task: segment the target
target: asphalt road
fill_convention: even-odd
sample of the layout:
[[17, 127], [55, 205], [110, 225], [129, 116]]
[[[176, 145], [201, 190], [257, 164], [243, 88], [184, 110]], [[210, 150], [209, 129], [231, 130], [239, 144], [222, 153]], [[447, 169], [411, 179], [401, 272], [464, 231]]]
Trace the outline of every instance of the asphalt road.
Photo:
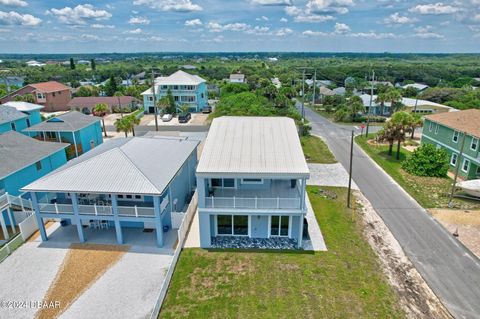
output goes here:
[[[480, 264], [478, 259], [439, 224], [415, 201], [405, 192], [355, 144], [354, 150], [353, 179], [385, 222], [419, 272], [424, 278], [446, 307], [455, 318], [480, 318]], [[349, 165], [350, 137], [353, 128], [358, 135], [359, 131], [353, 127], [336, 125], [327, 120], [310, 109], [306, 108], [305, 113], [307, 119], [311, 122], [312, 132], [325, 138], [327, 143], [339, 162], [348, 170]]]

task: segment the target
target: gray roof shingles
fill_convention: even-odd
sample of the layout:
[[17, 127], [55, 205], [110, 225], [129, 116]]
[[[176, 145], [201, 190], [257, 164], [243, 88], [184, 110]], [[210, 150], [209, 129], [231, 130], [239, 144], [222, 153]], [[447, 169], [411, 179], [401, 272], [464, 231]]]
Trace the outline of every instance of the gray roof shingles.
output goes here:
[[100, 121], [100, 118], [94, 116], [86, 115], [76, 111], [71, 111], [47, 120], [24, 130], [26, 132], [39, 132], [43, 131], [48, 132], [73, 132], [77, 131], [94, 123]]
[[2, 124], [18, 120], [27, 117], [27, 115], [19, 111], [15, 108], [10, 106], [0, 105], [0, 124]]

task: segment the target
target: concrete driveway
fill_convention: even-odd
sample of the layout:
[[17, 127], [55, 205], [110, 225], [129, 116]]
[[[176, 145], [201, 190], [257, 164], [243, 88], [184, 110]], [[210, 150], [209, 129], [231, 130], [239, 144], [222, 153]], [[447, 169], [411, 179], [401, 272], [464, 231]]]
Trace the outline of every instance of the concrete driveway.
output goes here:
[[[174, 251], [165, 249], [156, 249], [151, 246], [132, 245], [129, 251], [84, 292], [61, 316], [61, 318], [147, 318], [153, 309], [163, 281], [172, 261]], [[52, 283], [68, 251], [71, 242], [55, 240], [44, 243], [37, 239], [21, 246], [10, 256], [0, 264], [0, 301], [41, 301]], [[0, 308], [0, 318], [32, 318], [38, 309], [27, 307], [12, 309]], [[46, 230], [50, 234], [58, 230], [59, 225], [57, 223]]]

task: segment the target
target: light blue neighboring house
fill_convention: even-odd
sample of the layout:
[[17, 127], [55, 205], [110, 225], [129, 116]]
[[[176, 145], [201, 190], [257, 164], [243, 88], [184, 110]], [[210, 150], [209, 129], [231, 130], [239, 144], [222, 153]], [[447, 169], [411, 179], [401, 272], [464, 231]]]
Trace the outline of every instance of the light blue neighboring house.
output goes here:
[[213, 121], [207, 137], [197, 169], [198, 206], [201, 247], [210, 248], [229, 247], [219, 243], [230, 237], [234, 243], [235, 238], [242, 238], [246, 241], [260, 239], [268, 246], [268, 242], [283, 241], [290, 243], [294, 247], [301, 247], [304, 234], [306, 207], [306, 181], [309, 177], [309, 170], [303, 152], [295, 124], [292, 119], [283, 117], [220, 117]]
[[103, 143], [102, 131], [100, 118], [75, 111], [71, 111], [51, 118], [45, 121], [24, 130], [24, 132], [45, 141], [54, 141], [71, 143], [71, 145], [67, 150], [67, 155], [69, 159], [80, 156], [80, 155], [89, 151]]
[[[102, 224], [100, 232], [114, 228], [118, 244], [124, 244], [124, 228], [137, 228], [139, 232], [149, 230], [153, 232], [152, 238], [160, 248], [165, 244], [174, 245], [177, 232], [171, 230], [179, 227], [178, 214], [182, 220], [195, 189], [195, 169], [197, 162], [197, 151], [198, 141], [179, 137], [135, 137], [114, 139], [71, 161], [59, 169], [23, 188], [24, 191], [30, 192], [38, 224], [42, 225], [45, 218], [59, 218], [63, 220], [62, 224], [69, 227], [77, 234], [80, 242], [87, 241], [83, 225]], [[41, 225], [40, 232], [43, 242], [48, 239], [45, 228]]]
[[[185, 104], [189, 105], [190, 112], [201, 112], [204, 107], [208, 105], [208, 93], [206, 80], [196, 75], [192, 75], [180, 70], [167, 77], [159, 77], [155, 79], [155, 94], [157, 103], [162, 97], [166, 96], [169, 88], [171, 91], [177, 106], [177, 112], [180, 112], [180, 107]], [[152, 89], [152, 87], [142, 93], [144, 104], [145, 113], [155, 114], [155, 112]]]
[[0, 134], [5, 132], [12, 131], [22, 132], [23, 130], [41, 122], [40, 110], [44, 107], [41, 105], [24, 102], [11, 101], [4, 104], [0, 106]]
[[[42, 142], [14, 131], [9, 131], [0, 135], [0, 222], [4, 238], [9, 238], [7, 228], [8, 225], [12, 226], [16, 225], [15, 216], [8, 205], [4, 205], [4, 201], [5, 197], [22, 195], [21, 188], [37, 179], [42, 177], [66, 163], [66, 156], [65, 149], [69, 145], [64, 143]], [[28, 198], [28, 194], [22, 197]]]

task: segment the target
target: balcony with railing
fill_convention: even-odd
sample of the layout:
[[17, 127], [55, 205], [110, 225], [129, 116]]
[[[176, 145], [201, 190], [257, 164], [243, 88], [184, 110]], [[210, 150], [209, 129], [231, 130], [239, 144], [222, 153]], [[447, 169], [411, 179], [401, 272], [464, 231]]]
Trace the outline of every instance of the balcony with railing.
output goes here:
[[301, 197], [301, 191], [298, 183], [292, 184], [290, 180], [274, 180], [268, 189], [248, 189], [226, 188], [215, 188], [209, 192], [209, 196], [205, 198], [205, 208], [226, 208], [263, 210], [267, 209], [286, 210], [296, 210], [301, 209], [302, 202]]

